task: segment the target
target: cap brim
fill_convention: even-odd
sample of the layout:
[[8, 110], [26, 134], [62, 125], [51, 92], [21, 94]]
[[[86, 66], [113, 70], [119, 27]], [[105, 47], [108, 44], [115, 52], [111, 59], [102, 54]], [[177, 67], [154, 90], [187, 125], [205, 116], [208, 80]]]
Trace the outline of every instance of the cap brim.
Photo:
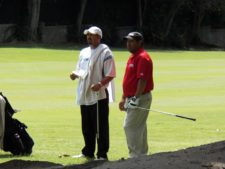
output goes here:
[[101, 36], [99, 34], [93, 31], [87, 29], [85, 30], [84, 31], [84, 35], [87, 35], [88, 33], [96, 35], [97, 35]]
[[127, 40], [134, 40], [139, 41], [144, 39], [140, 37], [126, 36], [122, 39]]
[[84, 30], [83, 34], [86, 35], [90, 32], [89, 31], [87, 28], [86, 30]]
[[123, 36], [123, 40], [134, 39], [133, 37], [129, 36], [125, 36], [124, 38]]

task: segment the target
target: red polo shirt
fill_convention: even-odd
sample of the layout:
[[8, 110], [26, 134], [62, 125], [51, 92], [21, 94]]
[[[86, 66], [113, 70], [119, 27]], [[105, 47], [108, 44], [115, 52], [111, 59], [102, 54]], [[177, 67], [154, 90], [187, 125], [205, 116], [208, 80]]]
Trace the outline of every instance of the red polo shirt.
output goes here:
[[146, 93], [150, 92], [154, 88], [153, 77], [153, 63], [150, 57], [146, 51], [142, 48], [135, 53], [131, 55], [127, 63], [125, 74], [123, 80], [123, 93], [125, 97], [130, 97], [135, 95], [137, 89], [137, 85], [140, 78], [145, 80], [147, 81], [145, 89], [143, 94]]

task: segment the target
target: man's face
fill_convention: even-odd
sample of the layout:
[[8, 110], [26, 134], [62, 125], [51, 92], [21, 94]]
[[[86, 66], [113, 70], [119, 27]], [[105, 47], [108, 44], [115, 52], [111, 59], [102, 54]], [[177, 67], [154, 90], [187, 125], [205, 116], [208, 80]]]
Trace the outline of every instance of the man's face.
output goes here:
[[138, 51], [138, 49], [142, 46], [142, 42], [140, 39], [139, 41], [132, 39], [127, 39], [127, 47], [128, 51], [132, 52], [130, 53], [136, 53], [134, 52]]
[[87, 40], [87, 43], [92, 46], [95, 47], [99, 45], [101, 39], [99, 35], [95, 34], [91, 34], [89, 32], [86, 36]]

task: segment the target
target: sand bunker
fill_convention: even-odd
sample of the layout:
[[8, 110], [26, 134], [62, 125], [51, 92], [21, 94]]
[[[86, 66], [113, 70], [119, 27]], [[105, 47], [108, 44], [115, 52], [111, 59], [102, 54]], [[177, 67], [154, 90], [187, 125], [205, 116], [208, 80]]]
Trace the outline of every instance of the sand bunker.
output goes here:
[[222, 142], [218, 142], [206, 145], [195, 147], [190, 148], [173, 152], [160, 153], [148, 156], [132, 159], [115, 161], [111, 162], [98, 161], [94, 161], [84, 164], [78, 165], [62, 166], [61, 164], [49, 163], [51, 162], [32, 161], [14, 160], [10, 161], [0, 164], [0, 169], [225, 169], [225, 141], [220, 141]]

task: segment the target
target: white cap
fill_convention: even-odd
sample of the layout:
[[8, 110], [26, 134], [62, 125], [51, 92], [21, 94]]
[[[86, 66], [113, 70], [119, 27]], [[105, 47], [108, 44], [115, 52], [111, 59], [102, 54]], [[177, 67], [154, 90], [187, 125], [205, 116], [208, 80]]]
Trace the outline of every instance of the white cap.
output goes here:
[[84, 32], [84, 35], [87, 35], [88, 33], [92, 34], [96, 34], [100, 36], [102, 39], [102, 33], [101, 29], [95, 26], [93, 26], [88, 29], [84, 30], [83, 34]]

